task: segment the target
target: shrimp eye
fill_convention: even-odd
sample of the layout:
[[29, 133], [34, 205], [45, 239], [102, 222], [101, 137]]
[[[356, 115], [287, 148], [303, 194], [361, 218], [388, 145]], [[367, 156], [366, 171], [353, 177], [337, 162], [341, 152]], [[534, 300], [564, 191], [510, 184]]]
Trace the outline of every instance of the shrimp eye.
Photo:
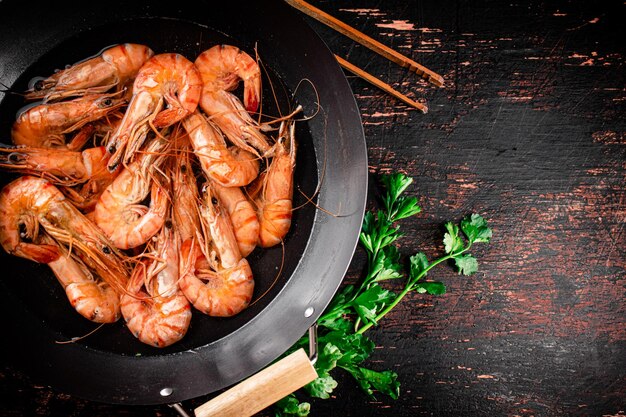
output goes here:
[[7, 157], [8, 162], [11, 164], [17, 164], [22, 162], [25, 160], [24, 155], [24, 154], [17, 152], [11, 152]]
[[107, 246], [103, 246], [102, 248], [102, 252], [106, 254], [111, 254], [111, 249]]
[[21, 222], [18, 224], [19, 234], [21, 239], [28, 240], [28, 231], [25, 223]]
[[213, 205], [219, 204], [218, 203], [218, 201], [216, 197], [212, 197], [212, 199], [211, 200]]
[[180, 169], [183, 174], [187, 172], [187, 166], [185, 165], [181, 165]]
[[33, 87], [35, 91], [40, 91], [44, 89], [44, 82], [43, 80], [40, 80], [36, 81]]
[[173, 224], [171, 220], [169, 219], [167, 219], [164, 224], [164, 225], [167, 229], [171, 229], [173, 226]]
[[113, 102], [110, 98], [106, 98], [100, 102], [100, 107], [104, 107], [103, 108], [112, 106]]

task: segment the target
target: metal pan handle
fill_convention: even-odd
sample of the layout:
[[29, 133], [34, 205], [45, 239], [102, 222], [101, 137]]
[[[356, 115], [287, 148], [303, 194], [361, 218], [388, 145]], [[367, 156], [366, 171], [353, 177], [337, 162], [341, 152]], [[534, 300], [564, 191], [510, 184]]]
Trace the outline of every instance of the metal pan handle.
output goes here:
[[245, 417], [253, 415], [300, 388], [317, 378], [317, 373], [304, 349], [300, 349], [236, 385], [220, 395], [198, 407], [194, 410], [196, 417]]

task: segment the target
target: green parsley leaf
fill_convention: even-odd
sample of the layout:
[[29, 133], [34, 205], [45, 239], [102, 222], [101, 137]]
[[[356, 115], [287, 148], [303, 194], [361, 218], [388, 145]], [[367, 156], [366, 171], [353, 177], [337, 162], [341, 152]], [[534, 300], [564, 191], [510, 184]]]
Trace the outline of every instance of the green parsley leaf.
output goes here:
[[386, 188], [386, 192], [382, 198], [383, 203], [388, 220], [394, 222], [411, 216], [420, 212], [421, 208], [417, 204], [417, 199], [413, 197], [400, 196], [413, 181], [413, 179], [401, 173], [397, 173], [384, 176], [381, 179]]
[[382, 307], [392, 301], [396, 296], [395, 294], [382, 288], [379, 284], [374, 284], [359, 295], [351, 304], [363, 322], [376, 322], [377, 313], [382, 309]]
[[309, 415], [310, 411], [310, 404], [306, 402], [300, 403], [294, 394], [291, 394], [279, 400], [275, 405], [276, 411], [275, 417], [305, 417]]
[[455, 263], [459, 270], [459, 274], [470, 275], [478, 271], [478, 264], [477, 259], [467, 253], [466, 255], [461, 256], [454, 258]]
[[373, 236], [377, 237], [380, 242], [378, 249], [388, 246], [396, 240], [403, 235], [397, 227], [393, 227], [392, 223], [387, 220], [384, 216], [385, 213], [379, 212], [378, 223], [377, 222], [378, 229], [378, 233]]
[[457, 225], [451, 222], [449, 222], [444, 225], [448, 232], [444, 236], [443, 242], [446, 253], [451, 254], [455, 253], [463, 249], [464, 247], [463, 241], [459, 235], [459, 229]]
[[397, 375], [395, 372], [389, 371], [378, 372], [373, 370], [361, 367], [350, 369], [347, 370], [355, 377], [361, 387], [367, 394], [373, 398], [375, 398], [373, 394], [373, 388], [384, 394], [388, 395], [395, 400], [399, 397], [399, 383], [397, 380]]
[[425, 254], [420, 252], [410, 257], [409, 279], [413, 282], [419, 279], [421, 274], [428, 268], [429, 264], [428, 260]]
[[392, 202], [398, 199], [398, 198], [414, 180], [410, 177], [408, 177], [402, 173], [394, 173], [392, 174], [382, 176], [381, 181], [384, 185], [387, 192], [386, 194]]
[[[372, 263], [370, 277], [373, 282], [377, 282], [391, 279], [402, 278], [402, 266], [399, 262], [400, 258], [400, 254], [395, 246], [385, 246], [377, 255], [375, 259]], [[365, 285], [370, 285], [366, 281]]]
[[325, 342], [331, 343], [339, 348], [342, 352], [342, 357], [337, 360], [337, 366], [344, 367], [349, 367], [357, 365], [369, 357], [375, 347], [374, 343], [364, 335], [355, 333], [350, 333], [338, 331], [334, 331], [324, 335], [321, 339]]
[[352, 323], [341, 315], [320, 319], [318, 322], [318, 326], [323, 327], [330, 330], [335, 330], [341, 332], [346, 332], [350, 330], [352, 326]]
[[333, 297], [327, 309], [327, 313], [320, 318], [319, 325], [325, 325], [324, 322], [327, 318], [328, 319], [334, 320], [343, 315], [348, 313], [350, 301], [354, 298], [356, 291], [355, 287], [352, 285], [347, 285]]
[[492, 236], [492, 231], [487, 225], [486, 220], [477, 214], [473, 214], [466, 218], [461, 221], [461, 228], [463, 232], [471, 243], [477, 242], [488, 243]]
[[330, 395], [337, 386], [338, 384], [336, 380], [326, 373], [325, 375], [317, 378], [313, 381], [308, 384], [304, 387], [307, 393], [313, 397], [324, 399], [330, 398]]
[[397, 221], [412, 216], [421, 212], [421, 207], [417, 203], [417, 199], [414, 197], [403, 197], [398, 198], [392, 212], [391, 211], [390, 217], [393, 221]]
[[415, 290], [419, 293], [427, 293], [431, 295], [442, 295], [446, 293], [446, 288], [444, 284], [440, 282], [427, 281], [425, 282], [420, 282], [415, 285]]
[[380, 249], [390, 244], [401, 236], [402, 236], [398, 228], [393, 227], [392, 223], [388, 220], [383, 212], [379, 211], [377, 214], [376, 221], [373, 220], [373, 216], [369, 219], [373, 224], [367, 226], [368, 229], [371, 228], [371, 230], [367, 230], [363, 229], [359, 236], [360, 241], [368, 252], [375, 255]]
[[374, 251], [374, 244], [373, 239], [371, 235], [364, 232], [361, 232], [359, 236], [359, 240], [360, 242], [364, 247], [367, 251], [372, 252]]
[[362, 232], [366, 234], [370, 234], [373, 233], [375, 225], [376, 219], [372, 211], [367, 211], [364, 216], [362, 227]]
[[306, 390], [311, 396], [324, 399], [329, 397], [329, 395], [337, 385], [337, 383], [328, 373], [337, 366], [337, 361], [340, 360], [343, 354], [339, 348], [332, 343], [326, 342], [318, 353], [318, 358], [315, 367], [319, 376], [315, 380], [305, 386]]
[[337, 362], [343, 355], [341, 351], [338, 347], [331, 343], [326, 342], [323, 347], [318, 353], [318, 359], [315, 365], [318, 375], [322, 376], [327, 374], [331, 370], [335, 368], [337, 364]]

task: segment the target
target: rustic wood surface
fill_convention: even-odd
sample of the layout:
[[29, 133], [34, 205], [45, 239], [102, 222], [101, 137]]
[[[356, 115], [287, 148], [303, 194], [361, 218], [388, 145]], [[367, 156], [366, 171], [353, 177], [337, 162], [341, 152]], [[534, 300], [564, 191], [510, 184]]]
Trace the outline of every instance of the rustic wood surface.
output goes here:
[[[312, 416], [363, 416], [472, 415], [491, 416], [624, 415], [626, 411], [626, 253], [625, 236], [626, 205], [625, 180], [626, 168], [624, 50], [626, 6], [623, 2], [460, 1], [451, 2], [315, 0], [314, 5], [445, 76], [446, 86], [438, 89], [318, 23], [306, 18], [333, 51], [415, 99], [426, 99], [430, 112], [425, 116], [348, 74], [362, 115], [369, 152], [370, 178], [370, 207], [375, 207], [378, 174], [401, 170], [416, 179], [409, 192], [418, 195], [424, 212], [403, 222], [402, 254], [409, 255], [421, 249], [433, 257], [442, 253], [442, 224], [476, 211], [488, 219], [495, 233], [491, 244], [476, 249], [481, 271], [472, 277], [459, 277], [448, 266], [435, 270], [434, 277], [447, 283], [448, 293], [442, 298], [413, 294], [368, 334], [378, 345], [369, 366], [398, 372], [402, 395], [395, 401], [379, 395], [376, 402], [365, 396], [347, 374], [335, 373], [340, 385], [330, 400], [312, 400]], [[36, 384], [4, 358], [0, 370], [0, 414], [8, 416], [34, 415], [41, 416], [176, 416], [167, 406], [128, 407], [86, 402]], [[360, 277], [365, 263], [364, 251], [358, 249], [346, 279], [353, 282]], [[210, 396], [182, 404], [190, 411]]]

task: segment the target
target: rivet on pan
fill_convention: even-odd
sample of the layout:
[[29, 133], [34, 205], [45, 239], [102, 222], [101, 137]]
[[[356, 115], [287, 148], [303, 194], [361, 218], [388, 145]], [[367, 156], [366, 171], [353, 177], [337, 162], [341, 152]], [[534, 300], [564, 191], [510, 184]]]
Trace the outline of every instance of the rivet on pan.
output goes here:
[[305, 309], [304, 316], [308, 318], [309, 317], [311, 317], [315, 310], [313, 307], [309, 307]]
[[173, 389], [168, 387], [169, 388], [164, 388], [160, 391], [160, 395], [164, 397], [170, 396], [173, 392]]

